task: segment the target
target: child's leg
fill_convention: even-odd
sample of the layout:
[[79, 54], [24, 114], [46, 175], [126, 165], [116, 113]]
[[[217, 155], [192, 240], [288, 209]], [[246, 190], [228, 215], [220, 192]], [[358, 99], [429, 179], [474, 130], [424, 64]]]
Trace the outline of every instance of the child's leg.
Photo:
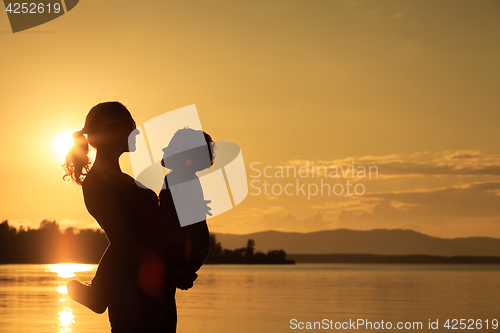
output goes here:
[[95, 275], [90, 284], [83, 284], [75, 280], [70, 281], [67, 286], [68, 290], [68, 294], [72, 297], [72, 299], [87, 307], [93, 311], [100, 314], [104, 312], [108, 305], [106, 297], [108, 293], [107, 287], [108, 283], [112, 278], [111, 274], [112, 270], [111, 255], [108, 247], [101, 259]]

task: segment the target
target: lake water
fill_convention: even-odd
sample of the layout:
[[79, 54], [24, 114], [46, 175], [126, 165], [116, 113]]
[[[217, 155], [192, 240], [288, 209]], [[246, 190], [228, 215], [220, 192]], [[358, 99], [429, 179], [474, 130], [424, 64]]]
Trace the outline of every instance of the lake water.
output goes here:
[[[438, 322], [439, 331], [449, 331], [444, 325], [447, 319], [464, 319], [462, 327], [478, 329], [480, 323], [483, 330], [500, 332], [498, 321], [500, 317], [500, 265], [399, 265], [355, 264], [298, 264], [284, 266], [206, 265], [200, 271], [194, 288], [187, 291], [178, 291], [178, 332], [198, 332], [211, 333], [312, 331], [298, 327], [307, 328], [308, 323], [321, 322], [323, 329], [317, 324], [316, 331], [327, 330], [361, 320], [358, 330], [371, 331], [366, 321], [370, 321], [373, 330], [387, 329], [388, 321], [394, 330], [398, 322], [408, 326], [421, 321], [423, 330], [428, 331], [429, 320]], [[75, 332], [110, 332], [107, 314], [97, 315], [70, 299], [65, 292], [65, 285], [71, 278], [89, 282], [95, 271], [95, 265], [74, 266], [62, 264], [53, 266], [45, 265], [0, 265], [0, 332], [40, 333]], [[416, 325], [409, 330], [418, 330]], [[459, 320], [455, 327], [460, 328]]]

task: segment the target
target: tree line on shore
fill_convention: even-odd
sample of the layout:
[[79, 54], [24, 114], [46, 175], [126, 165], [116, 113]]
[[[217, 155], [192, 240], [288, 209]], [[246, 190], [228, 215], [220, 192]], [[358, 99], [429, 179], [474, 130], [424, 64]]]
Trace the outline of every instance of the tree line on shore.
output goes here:
[[[109, 243], [103, 231], [98, 229], [81, 229], [77, 231], [72, 228], [67, 228], [64, 232], [60, 231], [59, 224], [55, 221], [43, 220], [38, 229], [25, 228], [21, 227], [17, 229], [9, 225], [7, 220], [0, 223], [0, 264], [18, 263], [29, 264], [42, 264], [66, 262], [91, 263], [98, 263]], [[210, 234], [210, 249], [206, 264], [283, 264], [294, 263], [290, 260], [287, 260], [285, 251], [281, 250], [270, 251], [266, 254], [255, 250], [255, 240], [249, 239], [246, 247], [234, 250], [224, 249], [216, 239], [215, 235]]]
[[212, 264], [287, 264], [292, 264], [295, 262], [286, 258], [286, 252], [283, 250], [274, 250], [270, 251], [266, 254], [259, 251], [255, 251], [255, 242], [253, 239], [249, 239], [246, 247], [233, 250], [223, 249], [220, 242], [217, 242], [215, 235], [211, 234], [210, 237], [210, 248], [208, 257], [205, 263]]
[[98, 263], [109, 243], [105, 235], [101, 230], [87, 229], [83, 229], [77, 232], [72, 228], [68, 228], [62, 233], [57, 222], [53, 221], [43, 220], [38, 229], [25, 228], [21, 227], [19, 229], [9, 226], [8, 221], [0, 222], [0, 263], [26, 263], [39, 264], [68, 262], [91, 263]]

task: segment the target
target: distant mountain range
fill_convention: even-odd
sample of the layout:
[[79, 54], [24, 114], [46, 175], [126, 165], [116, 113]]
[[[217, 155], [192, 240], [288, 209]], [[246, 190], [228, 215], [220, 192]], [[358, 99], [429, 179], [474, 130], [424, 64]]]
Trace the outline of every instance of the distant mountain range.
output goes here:
[[270, 231], [239, 235], [215, 233], [217, 240], [224, 248], [233, 249], [245, 247], [249, 238], [254, 239], [256, 250], [266, 252], [270, 250], [282, 249], [289, 254], [367, 254], [390, 255], [421, 255], [444, 256], [500, 256], [500, 239], [485, 237], [473, 237], [446, 239], [430, 236], [410, 230], [392, 229], [394, 230], [381, 229], [362, 231], [342, 229], [305, 233]]

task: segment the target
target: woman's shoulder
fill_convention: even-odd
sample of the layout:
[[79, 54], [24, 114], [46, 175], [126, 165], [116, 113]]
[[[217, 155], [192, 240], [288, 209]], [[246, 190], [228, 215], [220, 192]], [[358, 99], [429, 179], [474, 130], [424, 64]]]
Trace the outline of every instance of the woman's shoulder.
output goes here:
[[85, 178], [82, 184], [82, 188], [86, 188], [98, 186], [109, 186], [110, 184], [110, 180], [107, 174], [103, 172], [98, 170], [90, 169]]
[[105, 173], [99, 172], [91, 169], [87, 174], [82, 184], [83, 196], [88, 209], [88, 204], [96, 205], [100, 205], [103, 198], [114, 197], [116, 196], [116, 191], [112, 185], [109, 178]]
[[122, 174], [116, 175], [105, 172], [101, 170], [97, 170], [91, 169], [88, 173], [82, 185], [84, 193], [88, 191], [96, 192], [101, 191], [111, 192], [118, 196], [124, 195], [131, 196], [135, 195], [153, 197], [157, 203], [158, 198], [155, 192], [137, 181], [132, 177], [124, 173]]
[[84, 181], [82, 185], [92, 185], [97, 184], [110, 185], [115, 181], [128, 183], [138, 185], [134, 178], [124, 173], [117, 175], [112, 174], [98, 169], [91, 168], [87, 174]]

